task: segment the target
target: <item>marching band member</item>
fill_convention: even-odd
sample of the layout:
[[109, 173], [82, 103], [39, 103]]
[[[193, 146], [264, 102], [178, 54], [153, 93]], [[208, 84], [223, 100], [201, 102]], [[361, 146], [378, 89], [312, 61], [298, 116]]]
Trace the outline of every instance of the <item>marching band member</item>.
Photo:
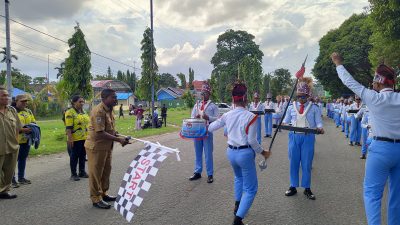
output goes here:
[[341, 109], [340, 117], [342, 130], [340, 131], [345, 132], [346, 121], [347, 119], [346, 110], [348, 106], [348, 101], [346, 98], [343, 102]]
[[[268, 113], [266, 112], [264, 116], [265, 133], [265, 137], [271, 137], [272, 133], [272, 121], [273, 113], [269, 112]], [[264, 104], [264, 108], [267, 109], [274, 109], [276, 110], [275, 106], [277, 105], [273, 102], [272, 101], [272, 94], [270, 93], [267, 94], [267, 99]], [[279, 104], [278, 102], [277, 104]]]
[[245, 109], [247, 102], [247, 89], [245, 85], [238, 83], [234, 85], [232, 92], [233, 101], [236, 107], [232, 110], [224, 114], [216, 121], [210, 124], [208, 131], [212, 132], [225, 126], [227, 130], [228, 143], [227, 156], [231, 164], [235, 176], [234, 181], [235, 203], [234, 213], [235, 217], [233, 225], [243, 225], [242, 219], [246, 216], [252, 204], [258, 189], [258, 181], [256, 171], [255, 157], [256, 153], [261, 153], [265, 158], [269, 157], [270, 153], [269, 151], [265, 151], [256, 139], [257, 129], [256, 123], [258, 116], [251, 113]]
[[350, 115], [347, 111], [349, 110], [350, 106], [353, 102], [353, 99], [351, 98], [349, 98], [347, 102], [347, 104], [344, 111], [345, 115], [345, 134], [346, 138], [349, 138], [349, 134], [351, 125], [351, 113]]
[[[254, 102], [251, 102], [250, 107], [249, 105], [249, 110], [252, 111], [264, 111], [264, 109], [263, 105], [260, 101], [260, 97], [258, 93], [256, 91], [253, 96]], [[259, 116], [257, 120], [257, 139], [260, 144], [261, 144], [261, 116]]]
[[363, 107], [356, 115], [356, 118], [360, 118], [361, 116], [362, 138], [362, 143], [361, 154], [360, 159], [366, 159], [366, 155], [368, 147], [370, 144], [372, 140], [371, 124], [370, 125], [369, 115], [369, 111], [367, 107]]
[[400, 160], [400, 119], [399, 115], [400, 109], [400, 93], [394, 92], [394, 86], [396, 79], [396, 74], [394, 70], [386, 65], [382, 64], [377, 67], [373, 81], [373, 90], [368, 89], [356, 81], [343, 66], [343, 57], [334, 52], [331, 56], [333, 62], [336, 66], [337, 73], [342, 82], [358, 96], [360, 96], [369, 111], [369, 118], [373, 123], [372, 129], [373, 139], [368, 151], [364, 181], [364, 202], [368, 224], [381, 224], [381, 203], [385, 185], [388, 184], [388, 191], [387, 224], [394, 225], [400, 224]]
[[283, 102], [282, 96], [278, 95], [276, 98], [277, 103], [275, 105], [275, 111], [276, 111], [273, 115], [273, 121], [274, 119], [273, 124], [275, 124], [277, 127], [279, 124], [282, 116], [282, 112]]
[[[204, 152], [205, 160], [207, 171], [208, 178], [207, 179], [207, 183], [212, 183], [213, 181], [213, 134], [209, 133], [204, 139], [200, 140], [194, 140], [195, 156], [195, 163], [194, 174], [188, 179], [191, 181], [195, 180], [200, 179], [203, 167], [203, 150]], [[219, 114], [219, 110], [217, 106], [210, 101], [211, 88], [209, 84], [205, 83], [202, 87], [201, 96], [202, 94], [202, 102], [196, 103], [192, 111], [191, 116], [193, 118], [201, 118], [207, 121], [207, 125], [213, 122], [218, 118]]]
[[[350, 113], [351, 118], [350, 137], [350, 141], [349, 145], [353, 146], [353, 142], [356, 145], [361, 146], [360, 142], [361, 140], [361, 127], [360, 120], [355, 118], [355, 114], [354, 113]], [[360, 110], [362, 106], [360, 97], [356, 96], [355, 98], [355, 102], [351, 105], [350, 104], [349, 110]]]
[[[308, 199], [315, 200], [315, 196], [311, 191], [311, 172], [314, 153], [315, 141], [315, 134], [302, 133], [291, 131], [289, 133], [289, 145], [288, 143], [289, 150], [290, 172], [290, 187], [285, 194], [287, 196], [294, 196], [297, 192], [297, 187], [299, 187], [299, 168], [301, 163], [302, 173], [301, 187], [305, 188], [304, 193]], [[307, 100], [311, 94], [312, 82], [312, 78], [302, 78], [297, 85], [297, 97], [298, 101], [293, 103], [289, 108], [283, 122], [286, 124], [291, 124], [296, 127], [302, 127], [315, 128], [320, 131], [321, 134], [324, 133], [321, 115], [318, 107]]]

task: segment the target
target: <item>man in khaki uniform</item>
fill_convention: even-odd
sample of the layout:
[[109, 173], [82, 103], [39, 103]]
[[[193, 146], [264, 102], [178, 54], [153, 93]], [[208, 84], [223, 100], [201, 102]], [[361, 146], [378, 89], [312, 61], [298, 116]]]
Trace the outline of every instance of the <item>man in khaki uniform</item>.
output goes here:
[[4, 88], [0, 86], [0, 141], [1, 145], [0, 150], [0, 199], [12, 199], [18, 196], [9, 192], [17, 160], [19, 146], [18, 141], [18, 135], [21, 125], [17, 112], [14, 107], [8, 106], [8, 100], [9, 96], [8, 91]]
[[122, 137], [118, 137], [115, 128], [115, 119], [113, 113], [113, 107], [117, 105], [118, 103], [115, 91], [111, 89], [104, 89], [101, 93], [102, 102], [95, 107], [91, 112], [89, 129], [88, 133], [88, 137], [85, 143], [85, 146], [88, 158], [90, 197], [95, 208], [108, 209], [112, 206], [107, 202], [116, 200], [116, 197], [108, 195], [109, 183], [109, 179], [111, 171], [111, 166], [113, 142], [120, 142], [124, 147], [129, 141]]

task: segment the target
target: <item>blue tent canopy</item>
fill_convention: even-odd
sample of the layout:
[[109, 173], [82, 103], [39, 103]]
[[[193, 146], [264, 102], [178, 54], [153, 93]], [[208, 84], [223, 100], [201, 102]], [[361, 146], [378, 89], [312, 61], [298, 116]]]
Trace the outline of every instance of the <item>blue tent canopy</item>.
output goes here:
[[116, 96], [117, 94], [117, 100], [127, 100], [131, 95], [132, 97], [132, 93], [118, 93], [117, 91]]
[[30, 94], [20, 89], [14, 87], [13, 90], [12, 97], [16, 97], [17, 95], [28, 94]]

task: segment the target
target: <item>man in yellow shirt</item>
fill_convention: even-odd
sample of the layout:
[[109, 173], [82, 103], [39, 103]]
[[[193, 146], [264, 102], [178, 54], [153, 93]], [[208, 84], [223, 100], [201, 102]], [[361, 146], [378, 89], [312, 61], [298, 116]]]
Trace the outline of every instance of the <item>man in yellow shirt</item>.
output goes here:
[[18, 150], [19, 147], [18, 142], [18, 134], [21, 127], [20, 121], [17, 112], [14, 107], [8, 106], [8, 102], [9, 96], [8, 91], [4, 88], [0, 86], [0, 143], [3, 145], [0, 149], [0, 199], [12, 199], [17, 197], [17, 195], [10, 193], [10, 188], [17, 160]]
[[12, 184], [14, 188], [20, 186], [17, 184], [25, 185], [26, 184], [31, 184], [31, 181], [25, 178], [25, 173], [26, 163], [29, 153], [30, 149], [30, 145], [28, 139], [26, 135], [31, 132], [31, 128], [24, 128], [24, 126], [31, 123], [35, 123], [36, 121], [32, 112], [32, 111], [27, 108], [28, 96], [26, 95], [17, 95], [15, 99], [15, 106], [14, 106], [18, 113], [18, 116], [20, 120], [22, 128], [20, 128], [18, 141], [19, 145], [18, 160], [17, 158], [18, 166], [18, 183], [14, 176]]

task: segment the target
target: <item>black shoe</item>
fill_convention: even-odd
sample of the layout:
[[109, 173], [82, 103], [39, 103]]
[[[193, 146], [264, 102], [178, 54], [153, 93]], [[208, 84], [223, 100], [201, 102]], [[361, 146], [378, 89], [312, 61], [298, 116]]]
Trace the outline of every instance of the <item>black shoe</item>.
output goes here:
[[234, 213], [235, 217], [238, 210], [240, 203], [240, 201], [235, 201]]
[[271, 135], [266, 135], [263, 137], [267, 138], [272, 136]]
[[292, 196], [296, 194], [297, 194], [297, 189], [295, 187], [291, 187], [285, 192], [285, 196]]
[[74, 181], [78, 181], [81, 179], [77, 176], [79, 175], [71, 175], [70, 180]]
[[201, 178], [201, 174], [199, 173], [194, 173], [190, 178], [189, 176], [189, 180], [192, 181], [197, 180]]
[[366, 155], [364, 154], [363, 153], [360, 157], [360, 159], [366, 159]]
[[3, 192], [1, 193], [0, 194], [0, 199], [13, 199], [18, 197], [16, 196], [18, 195], [7, 192]]
[[23, 178], [19, 179], [18, 178], [18, 183], [22, 185], [31, 184], [31, 181], [27, 179]]
[[315, 200], [316, 198], [314, 194], [313, 194], [309, 188], [306, 188], [304, 191], [304, 196], [305, 194], [307, 198], [311, 200]]
[[361, 146], [361, 143], [359, 142], [354, 143], [358, 146]]
[[207, 181], [207, 183], [213, 183], [213, 175], [209, 175], [211, 176], [208, 176]]
[[12, 188], [19, 188], [20, 186], [14, 178], [12, 181], [11, 187], [12, 185]]
[[349, 145], [352, 146], [354, 146], [352, 141], [351, 143], [350, 141]]
[[100, 209], [110, 209], [111, 207], [111, 205], [106, 202], [102, 200], [96, 203], [93, 203], [93, 206]]
[[79, 175], [80, 178], [89, 178], [88, 174], [84, 171], [82, 172], [80, 172]]
[[235, 216], [235, 218], [232, 224], [233, 225], [244, 225], [243, 221], [242, 223], [242, 218], [237, 216]]
[[116, 201], [117, 197], [108, 195], [106, 195], [102, 197], [103, 201], [109, 202], [112, 201]]

